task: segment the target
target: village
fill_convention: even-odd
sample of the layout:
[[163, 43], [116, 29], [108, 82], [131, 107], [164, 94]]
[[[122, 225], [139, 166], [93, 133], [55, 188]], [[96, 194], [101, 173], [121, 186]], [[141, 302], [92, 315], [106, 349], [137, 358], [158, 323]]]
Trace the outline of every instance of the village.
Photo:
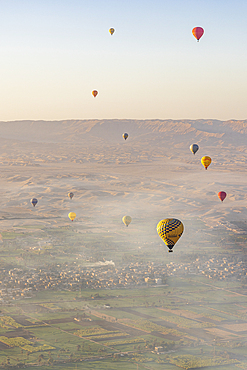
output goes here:
[[34, 293], [43, 290], [66, 291], [80, 291], [86, 289], [105, 289], [128, 288], [135, 288], [139, 286], [152, 286], [165, 284], [169, 284], [169, 277], [175, 276], [180, 277], [188, 275], [198, 275], [209, 279], [230, 281], [234, 280], [246, 285], [247, 279], [247, 271], [246, 262], [238, 259], [235, 255], [226, 257], [218, 257], [207, 260], [200, 257], [191, 262], [175, 263], [171, 262], [170, 264], [150, 262], [146, 263], [142, 262], [133, 262], [121, 267], [115, 267], [114, 263], [87, 267], [73, 264], [55, 265], [48, 266], [45, 268], [32, 268], [26, 269], [14, 268], [9, 270], [3, 269], [0, 270], [0, 299], [3, 303], [13, 300], [24, 298], [32, 297]]

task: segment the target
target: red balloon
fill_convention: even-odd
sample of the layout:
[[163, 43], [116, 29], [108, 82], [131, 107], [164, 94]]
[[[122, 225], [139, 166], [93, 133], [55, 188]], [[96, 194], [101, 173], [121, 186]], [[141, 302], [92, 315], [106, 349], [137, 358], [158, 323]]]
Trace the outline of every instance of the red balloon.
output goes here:
[[95, 98], [98, 94], [98, 91], [97, 90], [93, 90], [92, 93], [92, 94]]
[[204, 32], [203, 28], [199, 27], [195, 27], [194, 29], [193, 27], [192, 33], [197, 40], [198, 42], [199, 40], [202, 36], [204, 33]]
[[227, 192], [222, 191], [221, 190], [218, 194], [219, 199], [222, 201], [225, 199], [227, 194], [225, 193]]

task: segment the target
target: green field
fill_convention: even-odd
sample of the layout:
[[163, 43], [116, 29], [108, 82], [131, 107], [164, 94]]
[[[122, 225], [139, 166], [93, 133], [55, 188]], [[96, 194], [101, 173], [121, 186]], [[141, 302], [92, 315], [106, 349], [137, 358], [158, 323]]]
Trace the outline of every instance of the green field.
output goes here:
[[[103, 225], [97, 225], [98, 234], [75, 232], [77, 226], [58, 226], [49, 228], [38, 225], [27, 225], [2, 232], [1, 258], [0, 262], [2, 285], [2, 299], [0, 305], [0, 368], [16, 368], [25, 364], [30, 369], [47, 369], [48, 366], [54, 369], [112, 369], [129, 370], [134, 369], [173, 370], [198, 368], [217, 370], [224, 369], [247, 369], [247, 298], [244, 280], [213, 280], [199, 274], [180, 275], [175, 273], [165, 276], [165, 283], [160, 286], [147, 285], [96, 289], [84, 285], [74, 290], [69, 285], [63, 289], [47, 286], [32, 292], [11, 298], [10, 284], [12, 275], [16, 285], [25, 290], [25, 283], [21, 281], [23, 273], [31, 277], [41, 271], [41, 280], [59, 269], [64, 272], [73, 274], [73, 270], [82, 271], [88, 268], [97, 273], [94, 263], [105, 258], [114, 259], [117, 267], [130, 264], [134, 261], [150, 265], [150, 274], [154, 276], [153, 264], [159, 264], [160, 254], [153, 254], [149, 244], [145, 242], [140, 252], [137, 240], [130, 245], [130, 238], [123, 239], [123, 229], [111, 236], [103, 231]], [[193, 246], [190, 254], [174, 254], [172, 257], [175, 264], [190, 261], [191, 257], [201, 259], [200, 255], [193, 256]], [[141, 223], [132, 234], [132, 239], [143, 232]], [[108, 265], [105, 269], [107, 276], [111, 277], [112, 267]], [[120, 248], [114, 249], [114, 242]], [[95, 241], [100, 234], [100, 242]], [[6, 286], [6, 275], [9, 279]], [[123, 247], [128, 243], [128, 249]], [[160, 351], [156, 347], [163, 347]]]
[[[160, 369], [172, 369], [200, 367], [217, 370], [220, 365], [227, 365], [228, 369], [243, 369], [247, 362], [247, 349], [245, 332], [239, 332], [238, 321], [238, 311], [236, 305], [242, 305], [243, 296], [236, 296], [234, 302], [222, 305], [212, 300], [204, 304], [195, 304], [195, 300], [201, 303], [201, 299], [214, 288], [205, 286], [193, 295], [191, 291], [191, 282], [173, 278], [172, 285], [156, 288], [152, 287], [126, 290], [127, 289], [82, 291], [78, 302], [78, 292], [52, 292], [48, 290], [38, 293], [27, 301], [23, 300], [6, 305], [1, 305], [2, 316], [0, 319], [2, 324], [0, 340], [0, 367], [25, 363], [31, 367], [37, 365], [44, 369], [52, 364], [54, 369], [69, 368], [94, 369], [97, 363], [97, 369], [114, 369], [116, 365], [120, 369], [136, 369], [138, 363], [139, 368]], [[187, 292], [187, 299], [192, 302], [188, 304], [178, 300], [183, 290]], [[102, 308], [102, 299], [114, 308]], [[163, 353], [155, 354], [155, 347], [163, 347]], [[221, 300], [227, 292], [221, 291], [221, 296], [217, 298]], [[38, 312], [40, 307], [44, 308], [46, 312]], [[92, 294], [99, 297], [90, 300]], [[242, 324], [247, 326], [247, 321], [241, 320]], [[195, 276], [192, 284], [196, 284]], [[169, 298], [162, 299], [167, 296], [169, 290]]]

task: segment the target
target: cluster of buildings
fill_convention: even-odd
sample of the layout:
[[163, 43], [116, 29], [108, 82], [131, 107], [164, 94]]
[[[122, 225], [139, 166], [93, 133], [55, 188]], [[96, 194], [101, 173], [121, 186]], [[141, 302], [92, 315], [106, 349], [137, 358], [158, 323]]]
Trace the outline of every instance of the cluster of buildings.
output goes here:
[[213, 257], [208, 260], [203, 260], [200, 258], [196, 258], [196, 260], [191, 262], [185, 263], [170, 263], [167, 267], [167, 275], [183, 275], [187, 274], [194, 275], [202, 275], [210, 279], [220, 280], [224, 280], [233, 279], [245, 282], [247, 283], [247, 265], [246, 261], [237, 259], [239, 258], [229, 256], [220, 258], [218, 257]]
[[149, 285], [158, 285], [165, 284], [166, 280], [169, 276], [202, 275], [210, 279], [215, 279], [219, 280], [228, 279], [235, 279], [247, 282], [247, 266], [246, 261], [242, 261], [236, 260], [232, 257], [222, 258], [217, 257], [207, 260], [203, 260], [199, 258], [190, 262], [176, 263], [172, 262], [168, 264], [162, 263], [157, 264], [153, 262], [148, 263], [134, 262], [122, 267], [117, 268], [113, 265], [106, 265], [90, 266], [86, 267], [66, 264], [62, 266], [58, 265], [39, 269], [27, 269], [27, 270], [16, 268], [8, 270], [4, 269], [0, 269], [0, 300], [5, 301], [11, 299], [15, 299], [32, 296], [33, 292], [47, 289], [57, 291], [61, 290], [78, 291], [88, 288], [91, 289], [111, 289], [125, 287], [133, 287]]
[[26, 270], [18, 268], [8, 270], [4, 269], [0, 269], [0, 300], [15, 299], [26, 297], [31, 297], [33, 292], [47, 289], [57, 291], [61, 290], [78, 291], [88, 288], [91, 289], [106, 289], [124, 287], [133, 287], [149, 283], [158, 284], [163, 284], [165, 277], [165, 266], [156, 266], [153, 264], [146, 265], [137, 263], [117, 269], [114, 265], [102, 265], [91, 267], [84, 267], [72, 265], [57, 266], [47, 267], [43, 269], [36, 269], [34, 268]]

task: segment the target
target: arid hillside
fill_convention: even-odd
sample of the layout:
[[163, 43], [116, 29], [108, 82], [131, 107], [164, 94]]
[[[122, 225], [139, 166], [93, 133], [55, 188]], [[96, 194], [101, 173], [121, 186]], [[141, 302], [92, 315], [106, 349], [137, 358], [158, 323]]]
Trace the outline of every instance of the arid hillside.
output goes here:
[[207, 141], [214, 138], [219, 143], [230, 144], [228, 143], [240, 144], [238, 140], [244, 143], [245, 135], [247, 135], [247, 120], [243, 121], [194, 120], [119, 120], [76, 120], [54, 121], [24, 121], [0, 122], [0, 128], [1, 138], [41, 142], [67, 142], [71, 140], [78, 142], [82, 140], [89, 140], [89, 138], [97, 138], [109, 142], [113, 139], [119, 139], [119, 134], [126, 130], [133, 138], [149, 136], [154, 140], [157, 135], [161, 139], [165, 134], [167, 138], [176, 138], [179, 142], [183, 136], [183, 140], [190, 140], [196, 137], [198, 142], [203, 140]]
[[[146, 248], [145, 255], [150, 251], [150, 247], [159, 249], [163, 245], [156, 232], [156, 225], [161, 218], [172, 217], [181, 219], [185, 226], [185, 232], [176, 249], [180, 251], [187, 250], [183, 246], [189, 246], [194, 250], [206, 245], [213, 248], [219, 244], [223, 247], [228, 243], [228, 234], [245, 233], [247, 194], [247, 161], [247, 121], [185, 120], [176, 121], [146, 120], [68, 120], [66, 121], [21, 121], [0, 123], [0, 179], [1, 183], [0, 196], [0, 217], [2, 230], [25, 225], [41, 223], [53, 227], [61, 227], [71, 225], [67, 215], [71, 210], [78, 214], [73, 226], [78, 233], [84, 233], [90, 236], [89, 246], [105, 239], [110, 251], [127, 247], [124, 240], [128, 237], [128, 248]], [[200, 161], [203, 155], [210, 155], [213, 161], [206, 172]], [[124, 215], [130, 215], [133, 220], [126, 235], [126, 230], [121, 220]], [[196, 155], [192, 154], [188, 147], [193, 143], [197, 143], [200, 148]], [[227, 197], [223, 203], [217, 197], [218, 191], [227, 191]], [[34, 209], [30, 203], [32, 197], [38, 198], [38, 204]], [[68, 191], [73, 191], [76, 195], [71, 202], [67, 196]], [[125, 141], [121, 135], [126, 131], [130, 137]], [[115, 258], [109, 251], [108, 260]], [[242, 226], [241, 231], [237, 226], [240, 221]]]

